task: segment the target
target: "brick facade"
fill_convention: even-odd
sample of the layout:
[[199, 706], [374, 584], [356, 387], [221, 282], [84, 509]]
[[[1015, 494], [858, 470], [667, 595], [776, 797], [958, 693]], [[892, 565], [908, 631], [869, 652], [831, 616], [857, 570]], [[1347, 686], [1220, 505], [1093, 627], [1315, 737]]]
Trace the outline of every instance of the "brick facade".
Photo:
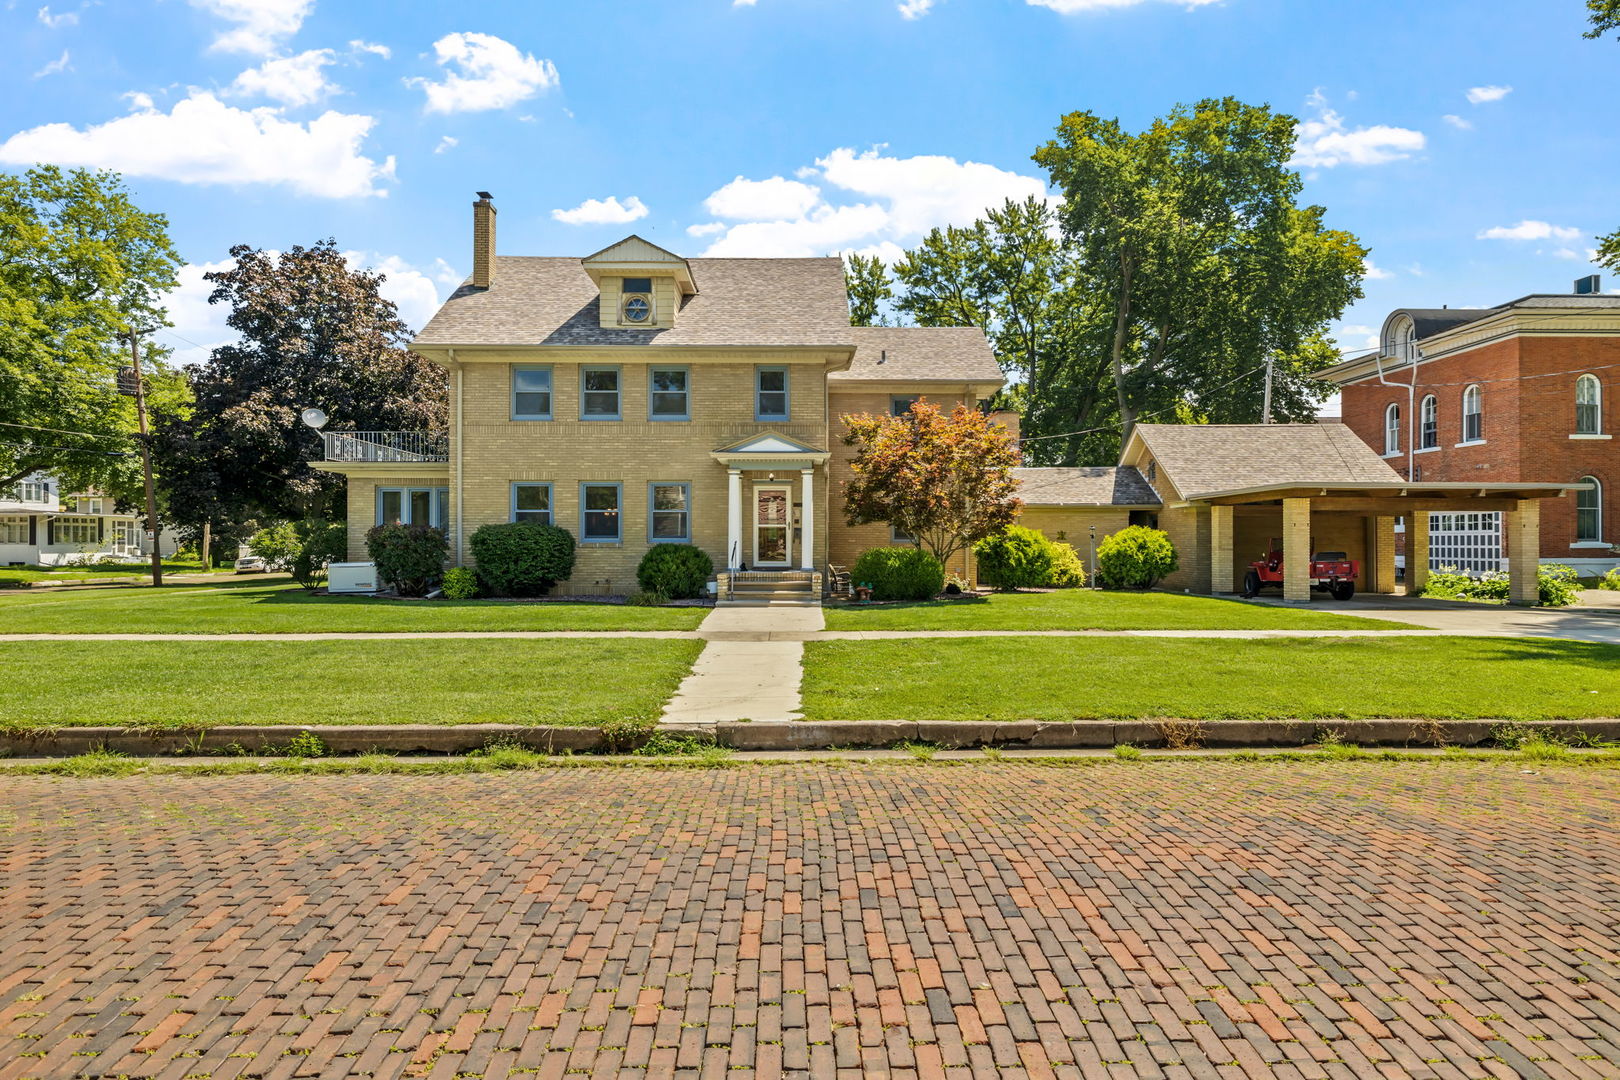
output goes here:
[[[1602, 385], [1600, 434], [1611, 435], [1620, 427], [1620, 335], [1523, 333], [1418, 363], [1410, 407], [1404, 384], [1414, 372], [1406, 367], [1385, 376], [1400, 386], [1382, 386], [1374, 376], [1342, 386], [1342, 420], [1377, 452], [1385, 452], [1385, 411], [1393, 403], [1401, 409], [1400, 451], [1386, 458], [1401, 475], [1409, 475], [1407, 449], [1413, 430], [1408, 417], [1420, 415], [1422, 398], [1433, 393], [1437, 403], [1437, 449], [1416, 451], [1410, 459], [1421, 481], [1570, 482], [1591, 475], [1603, 484], [1601, 547], [1576, 546], [1576, 507], [1574, 497], [1548, 501], [1542, 508], [1540, 555], [1544, 560], [1564, 561], [1608, 555], [1607, 546], [1620, 538], [1620, 443], [1611, 438], [1575, 438], [1575, 382], [1581, 374], [1592, 373]], [[1467, 386], [1479, 385], [1482, 404], [1482, 441], [1462, 446], [1462, 397]]]

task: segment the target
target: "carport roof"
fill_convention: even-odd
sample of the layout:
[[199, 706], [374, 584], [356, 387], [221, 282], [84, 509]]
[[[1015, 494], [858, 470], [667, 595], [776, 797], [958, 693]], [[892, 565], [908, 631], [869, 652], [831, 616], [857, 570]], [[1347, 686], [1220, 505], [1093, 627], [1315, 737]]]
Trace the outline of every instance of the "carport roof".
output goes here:
[[1592, 485], [1578, 483], [1552, 484], [1542, 483], [1410, 482], [1335, 482], [1305, 483], [1285, 481], [1199, 493], [1197, 501], [1210, 503], [1235, 504], [1269, 501], [1284, 498], [1330, 497], [1405, 498], [1420, 502], [1453, 501], [1460, 503], [1468, 499], [1491, 498], [1535, 499], [1560, 497], [1571, 491], [1582, 490]]
[[1405, 483], [1400, 476], [1353, 431], [1338, 422], [1264, 425], [1137, 424], [1122, 455], [1121, 464], [1140, 464], [1140, 447], [1145, 447], [1182, 498], [1199, 501], [1214, 493], [1238, 491], [1278, 484], [1318, 487], [1329, 484], [1373, 485]]

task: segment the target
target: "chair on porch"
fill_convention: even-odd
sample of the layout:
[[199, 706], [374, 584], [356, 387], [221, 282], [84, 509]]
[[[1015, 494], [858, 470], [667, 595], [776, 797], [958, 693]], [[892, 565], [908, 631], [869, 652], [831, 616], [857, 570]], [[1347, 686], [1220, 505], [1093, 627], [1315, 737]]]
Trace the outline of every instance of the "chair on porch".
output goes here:
[[827, 587], [830, 596], [847, 598], [851, 597], [851, 573], [849, 568], [835, 564], [828, 564]]

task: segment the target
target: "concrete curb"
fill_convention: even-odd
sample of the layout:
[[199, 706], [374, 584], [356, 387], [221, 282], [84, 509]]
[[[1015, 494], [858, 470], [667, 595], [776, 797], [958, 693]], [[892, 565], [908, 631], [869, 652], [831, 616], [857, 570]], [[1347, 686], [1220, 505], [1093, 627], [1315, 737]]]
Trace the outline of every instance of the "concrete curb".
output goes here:
[[[1477, 746], [1490, 740], [1492, 731], [1506, 721], [1431, 721], [1410, 719], [1238, 721], [1203, 722], [1163, 719], [1150, 721], [1010, 722], [841, 722], [768, 721], [658, 726], [656, 734], [704, 738], [741, 751], [784, 751], [884, 747], [903, 742], [924, 742], [951, 749], [990, 746], [1025, 749], [1106, 749], [1123, 743], [1145, 748], [1287, 748], [1313, 744], [1333, 734], [1342, 742], [1365, 746]], [[106, 727], [82, 727], [0, 733], [0, 757], [62, 757], [103, 749], [133, 756], [283, 753], [295, 737], [309, 731], [318, 736], [330, 754], [367, 752], [461, 754], [499, 741], [517, 743], [542, 753], [597, 752], [612, 748], [601, 728], [482, 724], [446, 726], [422, 725], [235, 726], [168, 731]], [[1529, 721], [1517, 726], [1550, 734], [1620, 740], [1620, 718], [1581, 721]]]

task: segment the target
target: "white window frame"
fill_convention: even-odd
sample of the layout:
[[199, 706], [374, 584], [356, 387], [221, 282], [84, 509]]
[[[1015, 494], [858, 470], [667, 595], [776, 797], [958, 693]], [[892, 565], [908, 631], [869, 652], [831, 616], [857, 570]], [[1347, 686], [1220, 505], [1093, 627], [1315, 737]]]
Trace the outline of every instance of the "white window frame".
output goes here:
[[94, 516], [77, 515], [55, 517], [52, 532], [52, 540], [55, 545], [99, 545], [102, 541], [99, 522]]
[[24, 515], [5, 515], [0, 517], [0, 544], [9, 544], [24, 545], [28, 544], [30, 516]]
[[1390, 403], [1386, 408], [1384, 416], [1384, 454], [1388, 456], [1398, 454], [1400, 450], [1400, 408], [1398, 403]]
[[[1576, 511], [1575, 544], [1601, 544], [1603, 540], [1603, 483], [1594, 476], [1588, 475], [1580, 478], [1578, 482], [1593, 485], [1590, 489], [1576, 491]], [[1591, 535], [1583, 535], [1583, 518], [1589, 514], [1592, 525]]]
[[1438, 401], [1436, 395], [1430, 394], [1421, 399], [1419, 422], [1419, 450], [1439, 449], [1438, 427]]
[[[1471, 384], [1463, 390], [1461, 401], [1461, 417], [1462, 421], [1461, 440], [1458, 445], [1466, 445], [1485, 441], [1483, 430], [1483, 394], [1479, 384]], [[1474, 422], [1470, 431], [1470, 419]], [[1471, 402], [1473, 406], [1472, 412], [1470, 408]]]
[[[1577, 377], [1575, 394], [1576, 412], [1575, 433], [1594, 435], [1602, 433], [1602, 386], [1600, 380], [1594, 375], [1587, 373]], [[1587, 421], [1583, 423], [1583, 411], [1587, 411]], [[1582, 400], [1589, 395], [1590, 400]]]

